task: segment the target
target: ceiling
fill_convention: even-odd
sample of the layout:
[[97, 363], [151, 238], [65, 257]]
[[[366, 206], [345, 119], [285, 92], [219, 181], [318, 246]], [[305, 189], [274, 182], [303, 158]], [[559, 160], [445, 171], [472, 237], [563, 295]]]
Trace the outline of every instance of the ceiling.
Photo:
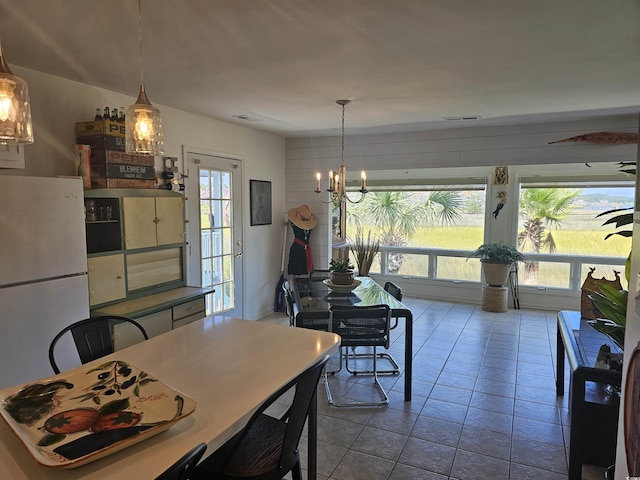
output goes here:
[[[339, 132], [341, 113], [335, 99], [351, 99], [345, 119], [347, 133], [375, 133], [576, 119], [609, 114], [637, 113], [640, 105], [640, 1], [634, 0], [229, 0], [142, 0], [144, 83], [151, 102], [268, 131], [285, 137], [331, 135]], [[137, 0], [0, 0], [0, 31], [6, 59], [10, 63], [130, 95], [133, 101], [140, 85]], [[479, 120], [446, 120], [442, 117], [479, 116]]]

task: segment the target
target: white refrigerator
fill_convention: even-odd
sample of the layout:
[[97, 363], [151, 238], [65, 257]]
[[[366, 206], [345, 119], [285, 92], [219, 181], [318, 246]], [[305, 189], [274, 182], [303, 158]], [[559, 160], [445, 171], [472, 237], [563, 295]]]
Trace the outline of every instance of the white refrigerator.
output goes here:
[[[80, 178], [53, 178], [0, 175], [0, 388], [32, 381], [53, 374], [48, 358], [49, 345], [54, 336], [65, 326], [89, 316], [86, 244], [85, 236], [83, 186]], [[77, 358], [77, 353], [68, 345], [62, 356]]]

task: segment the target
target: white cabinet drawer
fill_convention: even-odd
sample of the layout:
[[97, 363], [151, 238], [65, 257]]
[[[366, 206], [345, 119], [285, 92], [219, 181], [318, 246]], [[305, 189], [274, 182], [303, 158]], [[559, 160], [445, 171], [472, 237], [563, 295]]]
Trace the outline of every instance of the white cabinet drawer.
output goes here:
[[173, 329], [175, 329], [196, 321], [204, 317], [204, 312], [199, 312], [197, 313], [192, 315], [175, 321], [173, 323]]
[[197, 313], [201, 313], [200, 318], [204, 317], [205, 307], [205, 302], [203, 297], [172, 307], [173, 313], [174, 328], [175, 326], [175, 322], [185, 317], [191, 316]]
[[[156, 336], [169, 331], [172, 329], [172, 322], [171, 311], [169, 309], [134, 319], [141, 324], [147, 333], [149, 338]], [[117, 351], [144, 340], [142, 334], [134, 325], [127, 323], [118, 323], [113, 325], [113, 338], [114, 350]]]

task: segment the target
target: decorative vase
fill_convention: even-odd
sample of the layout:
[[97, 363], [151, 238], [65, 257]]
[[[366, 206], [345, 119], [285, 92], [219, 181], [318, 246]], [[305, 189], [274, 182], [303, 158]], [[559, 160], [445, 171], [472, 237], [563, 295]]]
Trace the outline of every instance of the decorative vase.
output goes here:
[[482, 268], [485, 281], [489, 286], [503, 286], [507, 284], [508, 279], [511, 268], [511, 264], [507, 264], [493, 263], [482, 261]]
[[334, 285], [352, 285], [354, 278], [354, 270], [349, 270], [345, 272], [341, 272], [331, 271], [331, 280]]

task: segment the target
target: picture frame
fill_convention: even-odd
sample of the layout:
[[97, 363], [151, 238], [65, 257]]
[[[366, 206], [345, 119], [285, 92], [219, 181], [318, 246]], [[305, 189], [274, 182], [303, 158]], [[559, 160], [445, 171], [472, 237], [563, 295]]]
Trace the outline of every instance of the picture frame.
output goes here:
[[496, 166], [494, 169], [494, 174], [493, 185], [499, 186], [508, 185], [508, 166]]
[[272, 223], [272, 197], [271, 182], [269, 181], [257, 180], [250, 180], [250, 226], [268, 225]]

